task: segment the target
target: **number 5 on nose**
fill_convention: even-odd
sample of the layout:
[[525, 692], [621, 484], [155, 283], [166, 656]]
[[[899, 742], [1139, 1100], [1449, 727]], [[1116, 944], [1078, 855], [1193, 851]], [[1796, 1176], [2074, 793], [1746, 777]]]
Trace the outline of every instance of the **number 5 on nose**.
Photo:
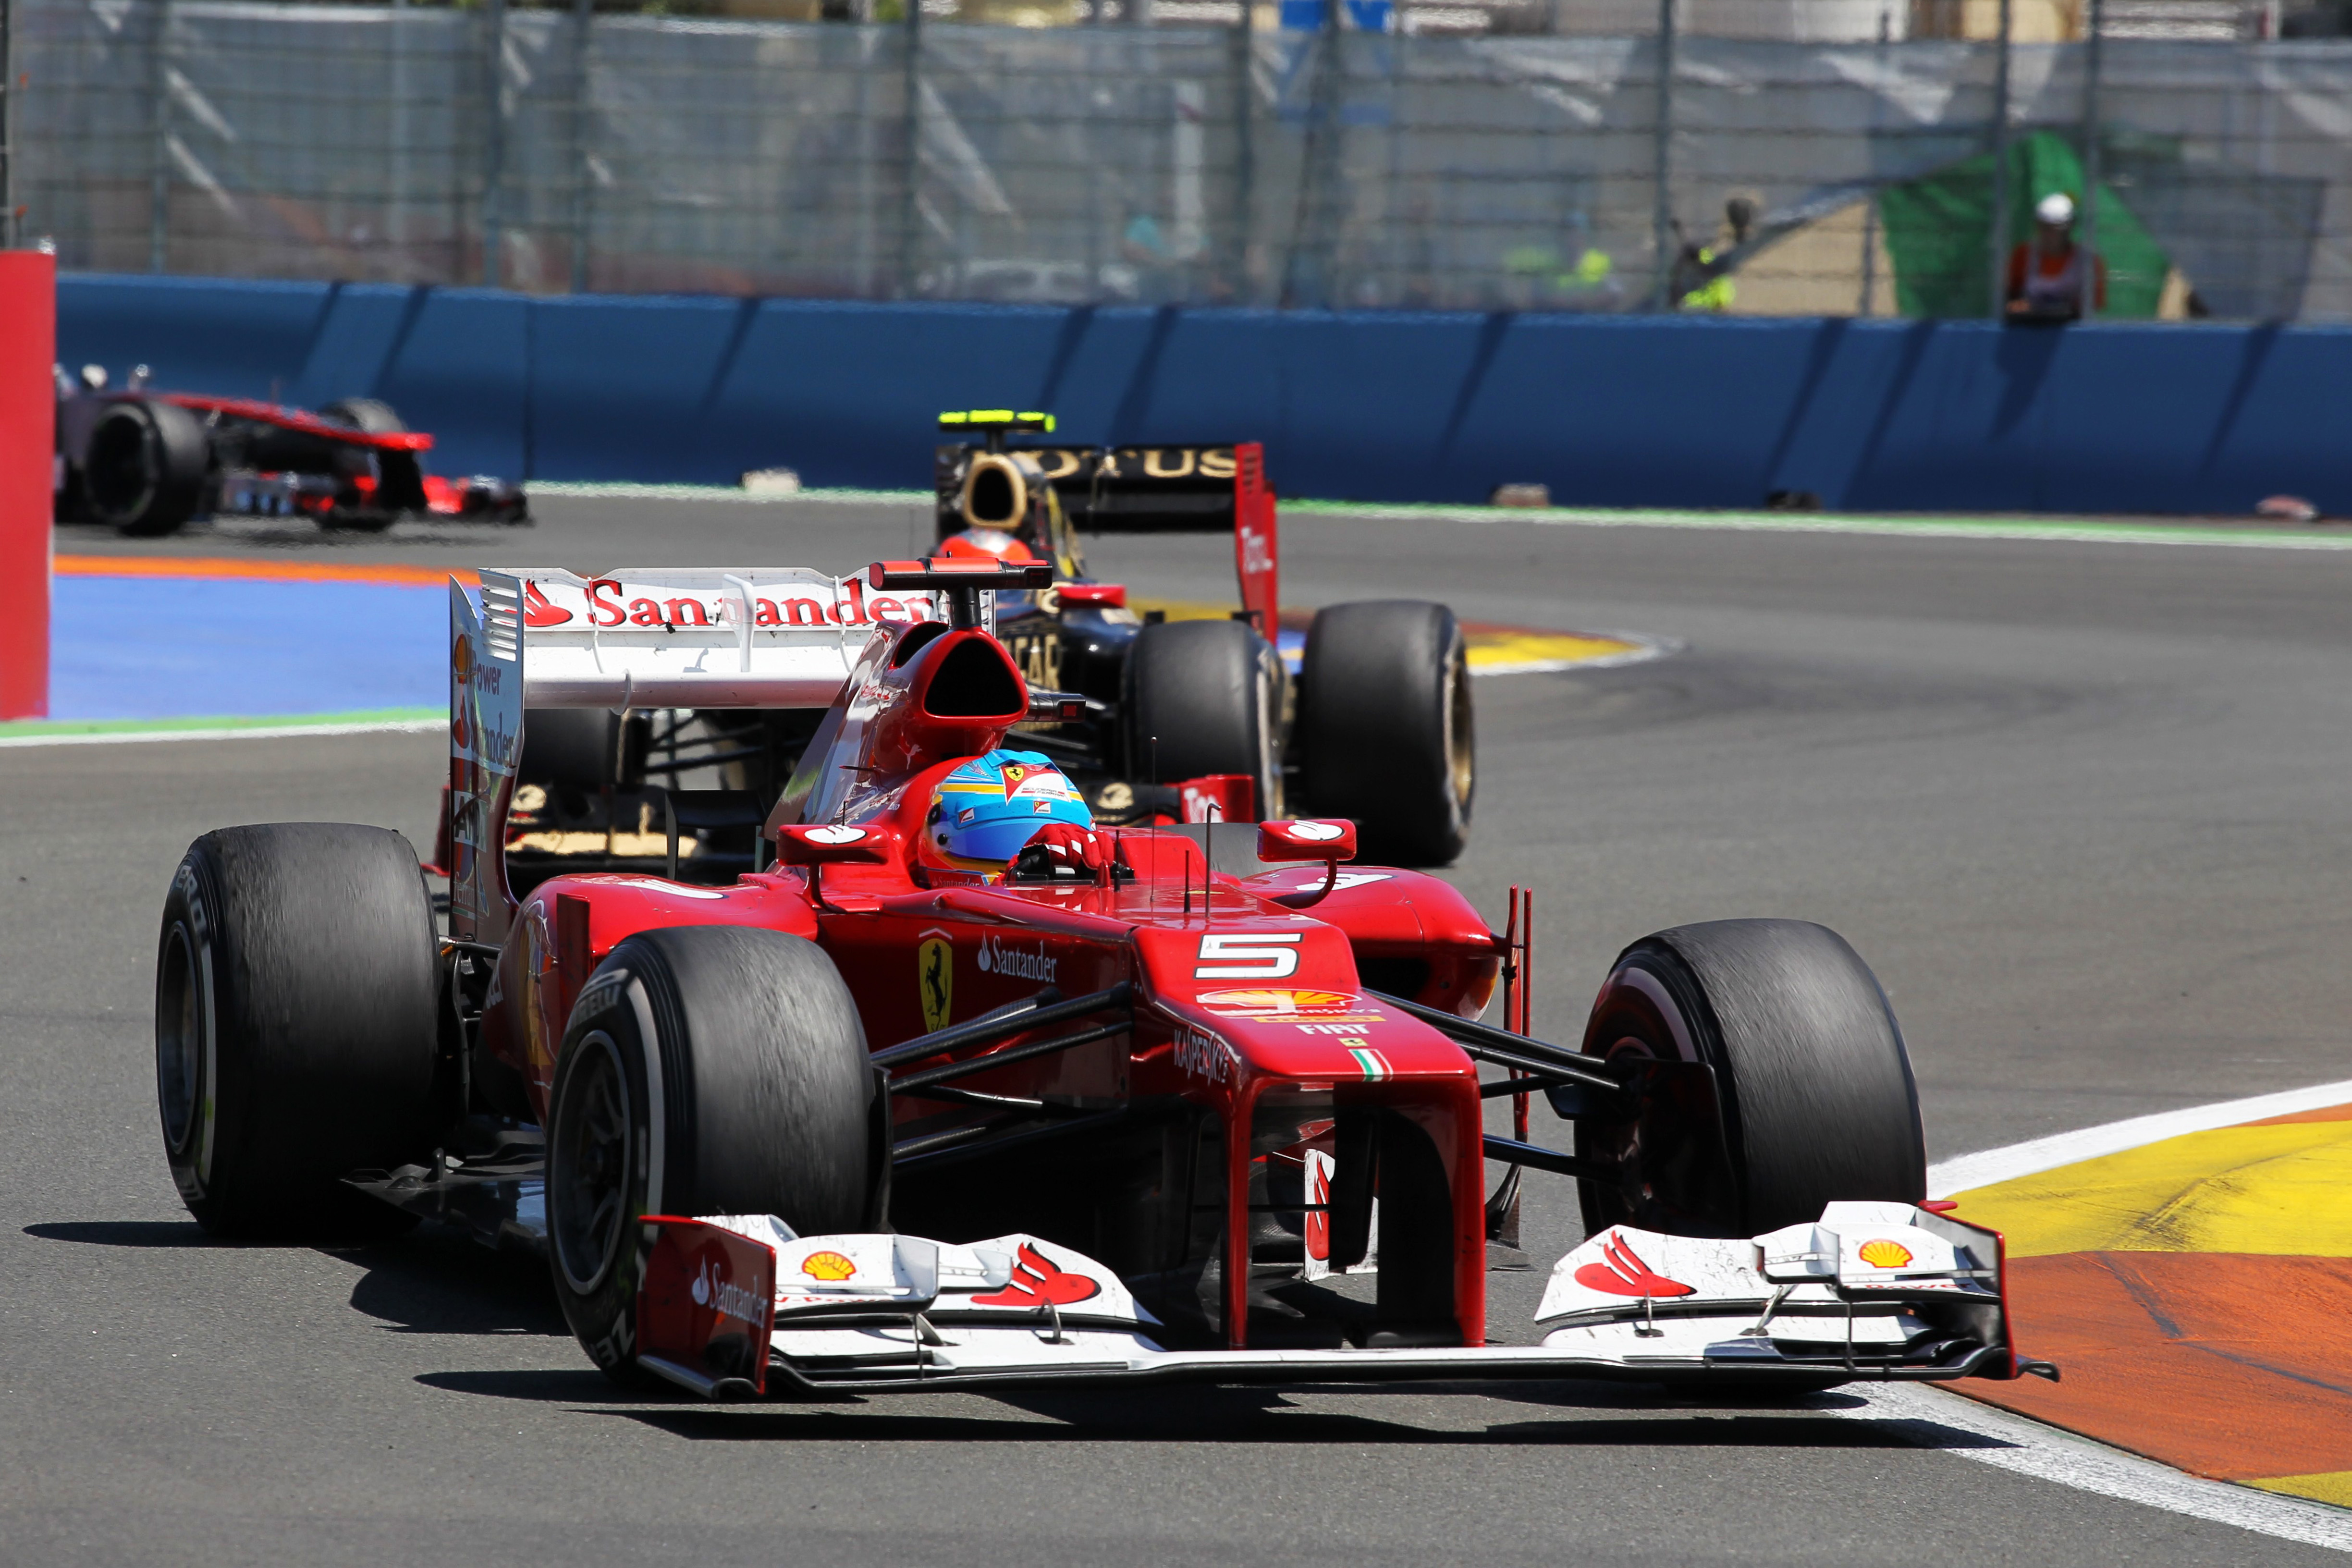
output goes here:
[[1277, 979], [1292, 975], [1299, 966], [1297, 946], [1303, 940], [1303, 932], [1266, 933], [1211, 933], [1201, 937], [1195, 979]]

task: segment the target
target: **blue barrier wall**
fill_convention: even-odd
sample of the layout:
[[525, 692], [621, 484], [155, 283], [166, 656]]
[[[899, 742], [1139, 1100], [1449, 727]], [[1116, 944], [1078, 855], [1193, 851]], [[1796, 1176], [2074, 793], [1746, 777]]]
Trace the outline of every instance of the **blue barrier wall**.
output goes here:
[[2339, 515], [2352, 513], [2352, 445], [2343, 429], [2352, 378], [2352, 329], [2108, 324], [2037, 332], [1966, 322], [1035, 308], [656, 297], [532, 298], [478, 290], [82, 276], [59, 281], [59, 352], [68, 363], [152, 364], [160, 385], [316, 405], [341, 395], [377, 395], [440, 439], [437, 468], [541, 479], [732, 483], [748, 468], [791, 466], [812, 486], [927, 488], [935, 412], [958, 405], [1053, 409], [1072, 441], [1264, 440], [1277, 487], [1289, 495], [1382, 500], [1479, 501], [1502, 481], [1545, 482], [1559, 504], [1746, 508], [1778, 489], [1812, 490], [1839, 510], [2244, 512], [2263, 495], [2293, 491]]

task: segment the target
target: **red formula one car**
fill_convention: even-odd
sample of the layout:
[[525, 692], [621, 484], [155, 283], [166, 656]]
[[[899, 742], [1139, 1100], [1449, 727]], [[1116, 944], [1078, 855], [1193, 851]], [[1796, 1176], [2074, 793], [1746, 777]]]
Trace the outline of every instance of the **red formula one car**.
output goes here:
[[144, 365], [134, 370], [125, 389], [109, 392], [104, 368], [92, 364], [73, 379], [58, 366], [54, 511], [58, 521], [100, 521], [134, 537], [169, 534], [194, 519], [225, 514], [301, 517], [326, 527], [380, 531], [404, 517], [431, 516], [499, 523], [529, 522], [525, 499], [519, 486], [492, 477], [444, 478], [423, 471], [432, 436], [408, 430], [390, 405], [370, 398], [343, 398], [315, 412], [250, 399], [151, 391]]
[[[1089, 830], [1080, 795], [1043, 755], [1000, 750], [1015, 725], [1057, 710], [984, 628], [983, 594], [1042, 587], [1051, 567], [939, 560], [882, 564], [849, 581], [809, 572], [484, 572], [479, 591], [454, 587], [446, 937], [406, 841], [383, 829], [310, 824], [222, 829], [191, 846], [164, 907], [156, 1013], [161, 1121], [181, 1194], [206, 1226], [249, 1233], [350, 1225], [352, 1205], [380, 1202], [544, 1247], [563, 1311], [599, 1367], [724, 1399], [799, 1387], [935, 1388], [1022, 1381], [1311, 1380], [1620, 1375], [1822, 1386], [1853, 1378], [2015, 1377], [1999, 1237], [1923, 1204], [1924, 1151], [1909, 1062], [1881, 988], [1840, 937], [1801, 921], [1731, 921], [1663, 931], [1628, 946], [1603, 983], [1580, 1049], [1527, 1036], [1523, 921], [1496, 934], [1447, 883], [1404, 869], [1357, 867], [1347, 820]], [[533, 710], [642, 704], [819, 709], [813, 741], [762, 835], [777, 854], [724, 887], [613, 872], [555, 875], [514, 899], [503, 866], [516, 765]], [[1524, 1168], [1578, 1181], [1591, 1234], [1554, 1268], [1529, 1343], [1491, 1342], [1486, 1247]], [[1573, 1152], [1484, 1131], [1484, 1100], [1539, 1094], [1575, 1130]], [[792, 610], [853, 601], [879, 626]], [[963, 824], [1012, 834], [976, 858]], [[593, 625], [600, 595], [639, 620]], [[1507, 1028], [1477, 1022], [1500, 985]]]

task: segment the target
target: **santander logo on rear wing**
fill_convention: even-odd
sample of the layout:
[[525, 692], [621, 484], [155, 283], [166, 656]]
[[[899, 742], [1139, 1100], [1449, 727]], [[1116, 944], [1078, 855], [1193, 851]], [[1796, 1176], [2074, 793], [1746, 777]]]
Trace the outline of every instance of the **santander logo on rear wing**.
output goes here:
[[806, 569], [632, 569], [587, 577], [557, 569], [482, 573], [486, 602], [510, 595], [519, 613], [525, 707], [824, 707], [831, 702], [877, 625], [941, 618], [934, 595], [927, 592], [876, 593], [860, 577], [838, 578]]
[[625, 569], [589, 578], [554, 569], [483, 570], [478, 590], [451, 579], [450, 768], [441, 854], [451, 880], [452, 935], [491, 944], [502, 940], [514, 908], [504, 870], [504, 834], [530, 708], [823, 708], [831, 705], [881, 623], [942, 619], [939, 595], [930, 590], [878, 592], [861, 576], [839, 579], [811, 570]]

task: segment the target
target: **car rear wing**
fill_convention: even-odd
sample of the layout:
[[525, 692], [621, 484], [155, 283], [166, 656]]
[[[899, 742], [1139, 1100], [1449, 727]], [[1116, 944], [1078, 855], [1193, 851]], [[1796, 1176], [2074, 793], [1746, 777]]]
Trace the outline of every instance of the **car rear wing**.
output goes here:
[[1051, 486], [1066, 520], [1081, 533], [1232, 532], [1243, 605], [1265, 636], [1273, 637], [1278, 617], [1278, 545], [1276, 495], [1266, 479], [1263, 446], [1255, 442], [1159, 446], [1005, 445], [1007, 433], [1051, 433], [1050, 416], [992, 410], [942, 415], [942, 429], [982, 431], [982, 441], [940, 446], [935, 451], [935, 485], [942, 537], [961, 525], [961, 480], [974, 451], [1008, 452], [1030, 460]]
[[504, 870], [504, 835], [530, 709], [821, 708], [831, 706], [878, 625], [944, 619], [940, 591], [875, 591], [863, 575], [841, 578], [809, 570], [624, 569], [590, 578], [556, 569], [483, 570], [478, 589], [451, 579], [450, 777], [441, 868], [450, 876], [452, 934], [462, 941], [501, 941], [511, 909]]

